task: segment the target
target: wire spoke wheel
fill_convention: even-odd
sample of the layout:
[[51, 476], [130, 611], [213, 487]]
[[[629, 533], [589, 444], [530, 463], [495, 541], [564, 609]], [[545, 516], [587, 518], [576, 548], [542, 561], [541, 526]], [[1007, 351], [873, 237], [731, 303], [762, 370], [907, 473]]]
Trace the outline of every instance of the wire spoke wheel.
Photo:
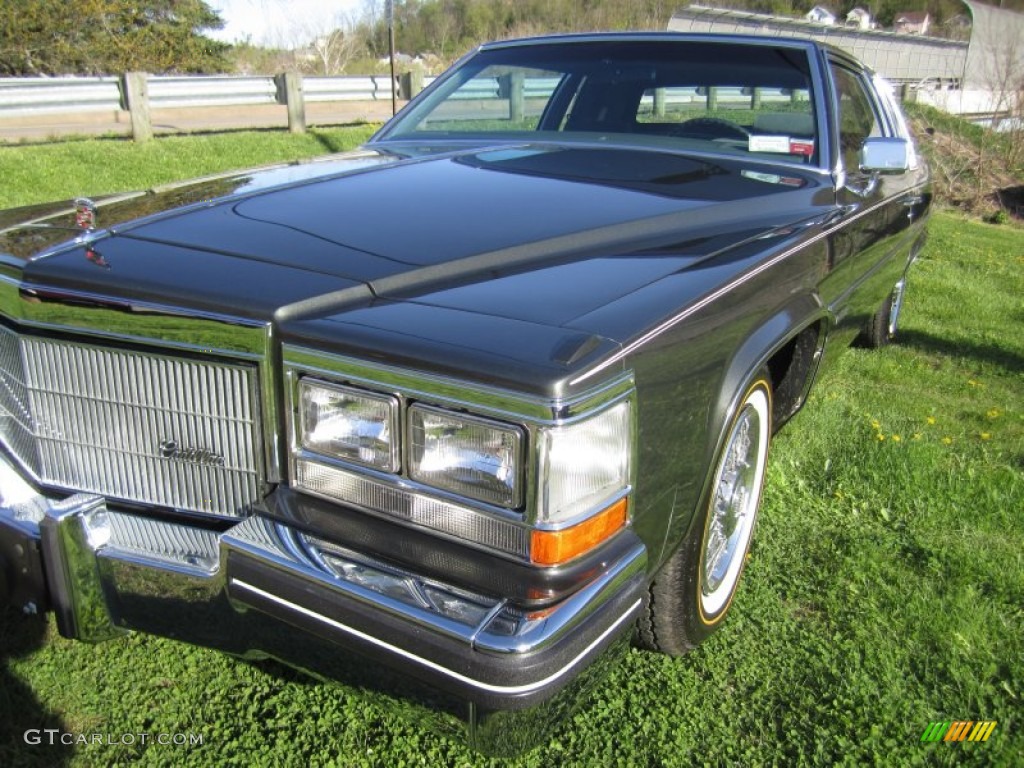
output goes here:
[[887, 322], [887, 332], [890, 339], [895, 336], [898, 329], [900, 314], [902, 308], [905, 285], [905, 280], [901, 279], [896, 285], [890, 300]]
[[738, 586], [754, 529], [761, 496], [772, 426], [772, 388], [768, 369], [762, 369], [752, 380], [724, 428], [715, 461], [710, 467], [705, 500], [679, 546], [666, 562], [653, 581], [638, 622], [637, 643], [643, 647], [678, 656], [694, 648], [722, 624]]
[[761, 497], [770, 433], [770, 397], [766, 389], [755, 385], [748, 393], [735, 418], [717, 467], [713, 483], [701, 557], [699, 598], [701, 616], [705, 622], [710, 622], [725, 610], [735, 590], [751, 538]]

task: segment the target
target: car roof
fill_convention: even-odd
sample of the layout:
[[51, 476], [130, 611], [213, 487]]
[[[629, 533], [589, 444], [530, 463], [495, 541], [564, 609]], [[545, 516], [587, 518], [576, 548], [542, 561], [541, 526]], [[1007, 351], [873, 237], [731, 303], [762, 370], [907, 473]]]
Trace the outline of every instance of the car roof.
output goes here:
[[708, 42], [726, 44], [739, 44], [767, 46], [805, 51], [812, 55], [816, 52], [823, 52], [842, 61], [845, 65], [872, 73], [871, 69], [847, 51], [832, 44], [805, 38], [736, 34], [646, 31], [604, 32], [563, 33], [493, 41], [482, 44], [475, 51], [485, 51], [544, 45], [587, 44], [614, 42], [669, 42], [688, 43]]
[[808, 50], [832, 49], [834, 47], [809, 39], [753, 35], [668, 32], [592, 32], [555, 34], [495, 41], [482, 44], [479, 50], [488, 50], [551, 44], [579, 44], [609, 42], [705, 42], [768, 45], [772, 46]]

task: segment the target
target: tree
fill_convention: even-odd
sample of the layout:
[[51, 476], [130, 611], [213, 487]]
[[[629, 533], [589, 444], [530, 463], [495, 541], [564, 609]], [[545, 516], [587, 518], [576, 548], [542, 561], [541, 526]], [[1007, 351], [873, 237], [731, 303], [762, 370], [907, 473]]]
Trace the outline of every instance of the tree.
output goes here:
[[339, 29], [335, 29], [316, 36], [310, 45], [317, 57], [323, 75], [335, 75], [344, 71], [345, 67], [362, 48], [362, 44], [358, 36], [350, 31]]
[[202, 35], [202, 30], [222, 28], [223, 22], [218, 13], [201, 0], [78, 0], [74, 3], [56, 3], [51, 0], [21, 0], [0, 3], [0, 74], [9, 76], [51, 74], [111, 74], [134, 70], [156, 73], [224, 71], [227, 65], [225, 54], [230, 46]]

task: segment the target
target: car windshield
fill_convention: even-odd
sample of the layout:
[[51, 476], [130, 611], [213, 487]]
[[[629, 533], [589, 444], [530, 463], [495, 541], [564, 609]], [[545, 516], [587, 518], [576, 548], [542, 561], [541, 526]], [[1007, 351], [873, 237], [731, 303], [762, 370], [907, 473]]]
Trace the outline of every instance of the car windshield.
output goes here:
[[379, 140], [584, 141], [602, 140], [736, 154], [752, 153], [808, 164], [816, 162], [819, 145], [808, 54], [801, 48], [720, 42], [648, 40], [606, 40], [532, 44], [484, 50], [463, 63], [452, 75], [394, 121], [381, 135]]

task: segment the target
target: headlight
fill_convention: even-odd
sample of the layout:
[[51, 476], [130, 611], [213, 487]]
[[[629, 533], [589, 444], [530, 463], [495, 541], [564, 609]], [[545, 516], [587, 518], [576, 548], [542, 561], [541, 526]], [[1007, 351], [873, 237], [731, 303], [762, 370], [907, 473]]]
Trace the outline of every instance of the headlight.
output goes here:
[[409, 408], [409, 471], [412, 478], [425, 484], [481, 501], [511, 509], [519, 507], [522, 502], [522, 433], [518, 428], [475, 417], [429, 407], [416, 405]]
[[542, 567], [558, 567], [595, 549], [629, 525], [636, 436], [635, 387], [631, 373], [609, 381], [566, 402], [528, 396], [302, 350], [286, 350], [290, 389], [291, 458], [290, 478], [294, 488], [471, 544], [481, 549]]
[[393, 473], [398, 470], [398, 403], [396, 398], [329, 384], [311, 379], [302, 379], [299, 384], [299, 436], [303, 448], [328, 456], [359, 463]]
[[542, 526], [558, 526], [588, 513], [626, 489], [630, 483], [631, 418], [629, 401], [623, 401], [592, 417], [570, 424], [542, 429], [539, 440], [539, 478], [537, 523]]

